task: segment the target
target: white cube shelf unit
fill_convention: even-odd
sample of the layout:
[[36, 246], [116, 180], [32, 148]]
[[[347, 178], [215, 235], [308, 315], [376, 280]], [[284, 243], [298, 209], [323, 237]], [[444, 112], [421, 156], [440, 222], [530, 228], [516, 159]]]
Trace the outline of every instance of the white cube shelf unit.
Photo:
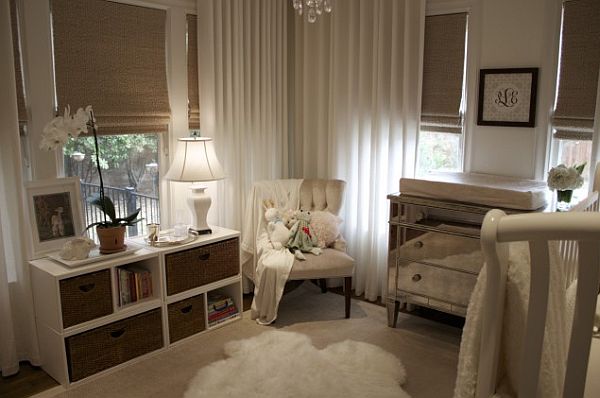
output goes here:
[[[241, 318], [243, 309], [239, 244], [239, 232], [213, 226], [213, 234], [201, 236], [191, 243], [160, 248], [147, 246], [141, 238], [129, 242], [140, 247], [136, 252], [119, 257], [115, 257], [76, 268], [69, 268], [49, 258], [30, 261], [37, 329], [43, 369], [65, 387], [87, 381], [154, 354], [191, 338], [196, 334], [224, 326]], [[207, 304], [207, 292], [217, 291], [232, 298], [239, 314], [224, 322], [209, 327]], [[119, 269], [135, 271], [141, 274], [148, 270], [151, 276], [151, 289], [147, 280], [136, 285], [140, 290], [142, 285], [147, 297], [123, 304], [118, 287], [126, 285], [126, 280], [119, 281]]]

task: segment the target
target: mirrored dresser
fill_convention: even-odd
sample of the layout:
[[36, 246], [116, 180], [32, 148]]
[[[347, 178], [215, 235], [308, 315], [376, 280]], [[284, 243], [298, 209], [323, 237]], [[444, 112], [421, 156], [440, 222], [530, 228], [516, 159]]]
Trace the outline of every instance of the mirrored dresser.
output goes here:
[[[398, 313], [402, 306], [423, 306], [459, 316], [465, 316], [470, 297], [483, 262], [479, 239], [481, 226], [486, 213], [494, 207], [484, 205], [470, 204], [453, 201], [413, 196], [400, 193], [388, 195], [390, 205], [389, 226], [388, 271], [388, 293], [387, 297], [388, 325], [395, 328], [398, 317]], [[514, 213], [525, 211], [504, 208], [505, 213]], [[544, 211], [543, 207], [536, 211]]]

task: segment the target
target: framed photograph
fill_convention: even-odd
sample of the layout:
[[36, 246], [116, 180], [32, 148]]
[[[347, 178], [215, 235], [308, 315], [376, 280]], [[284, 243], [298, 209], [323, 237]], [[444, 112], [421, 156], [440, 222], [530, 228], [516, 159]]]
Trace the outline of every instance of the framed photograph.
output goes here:
[[481, 69], [479, 81], [478, 116], [477, 125], [499, 126], [535, 127], [536, 96], [537, 92], [538, 68], [511, 68], [509, 69]]
[[29, 213], [29, 218], [31, 225], [32, 259], [37, 258], [54, 251], [58, 251], [70, 239], [80, 236], [83, 230], [83, 218], [81, 204], [80, 182], [78, 177], [72, 177], [60, 179], [35, 181], [26, 184], [26, 191]]

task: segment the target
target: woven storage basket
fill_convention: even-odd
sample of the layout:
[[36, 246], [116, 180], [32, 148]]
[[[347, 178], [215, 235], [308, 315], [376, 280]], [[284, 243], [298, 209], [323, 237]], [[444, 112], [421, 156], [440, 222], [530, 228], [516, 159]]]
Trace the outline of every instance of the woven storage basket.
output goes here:
[[204, 295], [199, 295], [168, 305], [169, 339], [171, 343], [192, 335], [197, 333], [205, 329], [205, 310]]
[[163, 347], [163, 338], [161, 316], [161, 308], [119, 321], [66, 338], [66, 347], [69, 375], [71, 382], [77, 381], [96, 373], [152, 351]]
[[229, 277], [237, 275], [239, 272], [240, 263], [239, 256], [239, 243], [238, 238], [233, 238], [228, 240], [175, 253], [166, 256], [166, 266], [167, 294], [171, 295]]
[[106, 269], [100, 271], [70, 278], [59, 281], [63, 324], [64, 328], [107, 315], [111, 314], [113, 310], [111, 287], [110, 270]]

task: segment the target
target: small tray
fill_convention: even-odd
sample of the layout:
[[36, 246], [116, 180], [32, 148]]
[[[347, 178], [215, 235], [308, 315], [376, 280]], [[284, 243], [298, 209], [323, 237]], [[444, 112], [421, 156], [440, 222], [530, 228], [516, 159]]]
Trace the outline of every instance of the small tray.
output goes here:
[[87, 258], [79, 260], [68, 260], [60, 258], [59, 252], [56, 252], [48, 254], [48, 257], [70, 268], [78, 267], [92, 263], [126, 255], [131, 254], [140, 249], [141, 247], [135, 244], [128, 240], [125, 246], [125, 250], [114, 253], [106, 254], [101, 254], [98, 247], [93, 248], [90, 252]]
[[166, 231], [160, 235], [157, 241], [152, 245], [148, 238], [144, 236], [144, 241], [149, 245], [156, 247], [160, 247], [173, 246], [180, 245], [192, 242], [198, 237], [197, 233], [188, 230], [188, 235], [184, 237], [179, 237], [177, 238], [172, 235], [172, 231]]

